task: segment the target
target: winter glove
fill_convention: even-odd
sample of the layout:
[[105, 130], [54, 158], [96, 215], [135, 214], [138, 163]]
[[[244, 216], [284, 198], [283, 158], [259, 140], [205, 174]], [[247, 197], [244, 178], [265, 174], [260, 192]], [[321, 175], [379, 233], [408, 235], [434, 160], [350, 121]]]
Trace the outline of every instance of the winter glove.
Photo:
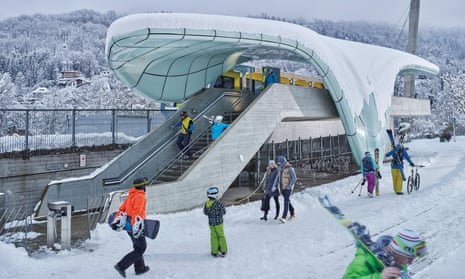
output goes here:
[[363, 180], [361, 184], [363, 186], [365, 184], [366, 180], [364, 177]]
[[123, 212], [121, 212], [119, 216], [115, 217], [115, 218], [111, 224], [111, 228], [116, 231], [121, 231], [124, 227], [126, 223], [127, 217], [127, 215]]
[[377, 177], [378, 179], [382, 179], [381, 173], [378, 171], [377, 172]]
[[413, 167], [416, 165], [413, 163], [411, 163], [410, 166]]
[[144, 228], [144, 219], [139, 216], [136, 216], [135, 218], [135, 222], [132, 227], [132, 234], [135, 239], [138, 239], [142, 234], [143, 236]]

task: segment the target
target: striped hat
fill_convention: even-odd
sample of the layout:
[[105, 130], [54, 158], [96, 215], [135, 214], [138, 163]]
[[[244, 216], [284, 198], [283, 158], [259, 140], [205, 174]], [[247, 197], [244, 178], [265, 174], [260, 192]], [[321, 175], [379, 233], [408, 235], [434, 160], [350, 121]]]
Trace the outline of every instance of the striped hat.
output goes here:
[[404, 229], [396, 235], [390, 243], [389, 245], [393, 252], [400, 255], [404, 256], [408, 258], [412, 258], [421, 257], [425, 255], [426, 251], [426, 247], [425, 242], [418, 233], [412, 230], [408, 229]]

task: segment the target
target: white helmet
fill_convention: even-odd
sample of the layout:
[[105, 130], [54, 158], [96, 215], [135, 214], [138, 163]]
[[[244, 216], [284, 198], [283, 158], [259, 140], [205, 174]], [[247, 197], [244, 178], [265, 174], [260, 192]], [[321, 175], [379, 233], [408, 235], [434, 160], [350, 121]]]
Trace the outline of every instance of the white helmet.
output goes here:
[[223, 116], [221, 115], [217, 115], [214, 120], [214, 123], [221, 123], [223, 120]]
[[411, 126], [410, 123], [406, 122], [401, 122], [399, 125], [398, 132], [399, 134], [403, 134], [407, 132], [407, 130], [408, 132]]
[[211, 187], [207, 189], [207, 197], [213, 199], [219, 198], [218, 197], [218, 187]]

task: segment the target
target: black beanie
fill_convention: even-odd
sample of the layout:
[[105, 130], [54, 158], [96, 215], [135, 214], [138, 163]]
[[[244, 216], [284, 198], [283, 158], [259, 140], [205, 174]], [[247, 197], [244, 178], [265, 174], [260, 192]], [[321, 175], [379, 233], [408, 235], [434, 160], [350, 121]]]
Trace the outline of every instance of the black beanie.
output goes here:
[[149, 182], [147, 178], [145, 177], [143, 178], [139, 178], [135, 179], [133, 183], [133, 187], [137, 188], [141, 188], [146, 186], [148, 183]]

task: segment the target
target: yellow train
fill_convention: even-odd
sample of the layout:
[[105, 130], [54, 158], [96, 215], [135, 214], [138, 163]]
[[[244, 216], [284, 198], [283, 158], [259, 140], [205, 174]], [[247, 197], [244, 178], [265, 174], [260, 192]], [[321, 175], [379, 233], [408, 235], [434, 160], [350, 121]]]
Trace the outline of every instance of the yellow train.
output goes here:
[[[231, 70], [222, 74], [217, 80], [214, 86], [216, 88], [224, 88], [238, 90], [248, 89], [254, 93], [260, 93], [264, 89], [266, 72], [271, 67], [265, 67], [262, 69], [256, 69], [252, 71], [245, 72], [236, 70]], [[279, 69], [272, 68], [281, 84], [319, 88], [324, 88], [323, 82], [319, 79], [298, 75], [292, 73], [280, 72]]]

